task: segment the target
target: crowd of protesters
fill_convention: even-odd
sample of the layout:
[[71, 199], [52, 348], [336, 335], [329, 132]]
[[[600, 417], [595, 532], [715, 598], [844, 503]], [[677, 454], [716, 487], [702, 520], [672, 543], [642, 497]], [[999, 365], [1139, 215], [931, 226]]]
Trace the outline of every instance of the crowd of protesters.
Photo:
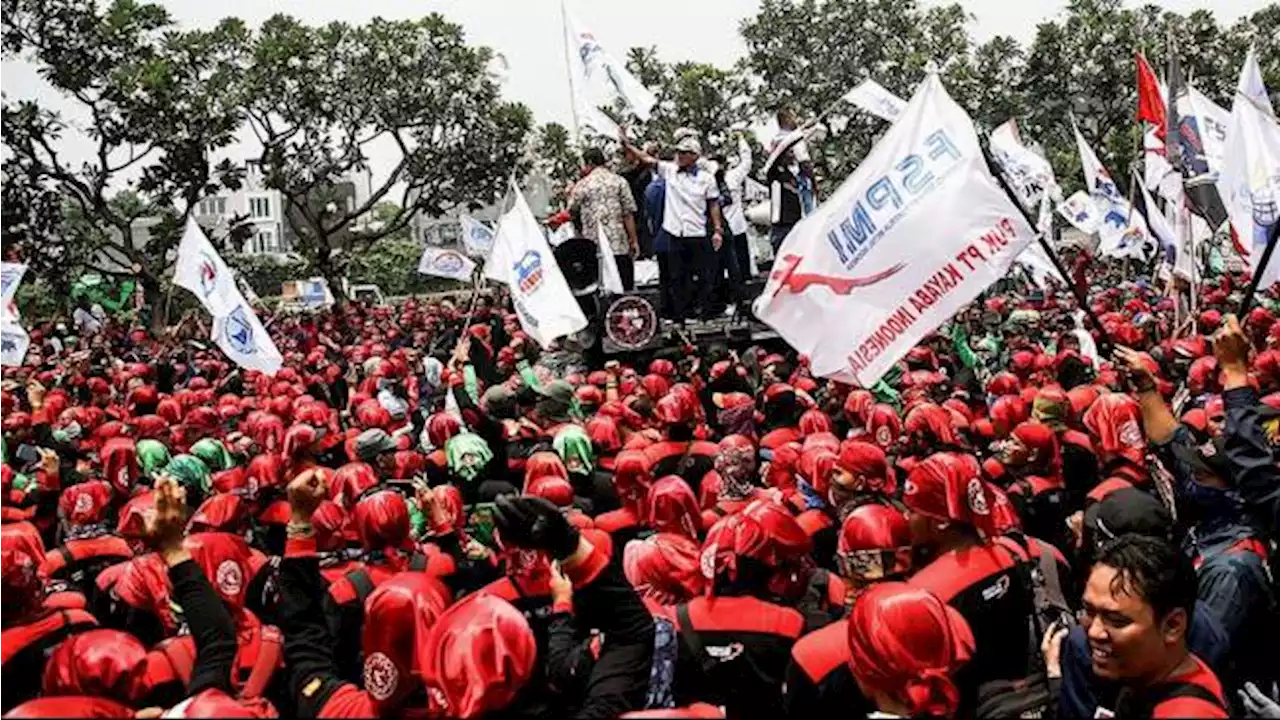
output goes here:
[[[25, 367], [5, 373], [3, 395], [3, 710], [6, 717], [771, 717], [1279, 717], [1275, 545], [1280, 517], [1280, 325], [1268, 296], [1242, 318], [1233, 316], [1247, 280], [1215, 276], [1197, 288], [1197, 314], [1117, 265], [1080, 263], [1099, 328], [1086, 323], [1067, 290], [1006, 281], [919, 345], [873, 389], [855, 388], [811, 376], [804, 359], [782, 348], [678, 347], [619, 362], [587, 359], [582, 372], [531, 342], [501, 298], [467, 312], [446, 300], [276, 317], [270, 325], [286, 364], [274, 377], [239, 370], [202, 343], [198, 321], [157, 334], [103, 317], [96, 327], [37, 326]], [[623, 255], [638, 242], [630, 222], [614, 240]], [[623, 186], [601, 179], [626, 210]]]

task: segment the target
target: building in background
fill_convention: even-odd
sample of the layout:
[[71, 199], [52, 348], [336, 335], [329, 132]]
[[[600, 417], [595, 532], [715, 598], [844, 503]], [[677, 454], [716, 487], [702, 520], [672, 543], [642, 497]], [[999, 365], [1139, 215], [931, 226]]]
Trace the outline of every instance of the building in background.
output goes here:
[[[411, 237], [422, 245], [457, 249], [460, 241], [460, 228], [458, 218], [463, 208], [452, 208], [441, 215], [432, 217], [422, 213], [416, 213], [410, 221]], [[551, 213], [552, 181], [544, 172], [535, 168], [520, 182], [520, 186], [533, 213], [540, 221]], [[505, 208], [502, 201], [468, 211], [471, 217], [492, 227]]]
[[[238, 251], [247, 254], [286, 254], [295, 247], [297, 240], [293, 227], [306, 227], [296, 215], [292, 225], [288, 220], [285, 196], [278, 191], [264, 186], [262, 171], [258, 159], [247, 159], [245, 163], [245, 176], [241, 189], [234, 191], [227, 191], [205, 198], [198, 202], [194, 214], [196, 221], [212, 236], [225, 236], [239, 221], [248, 225], [247, 239]], [[334, 212], [352, 213], [368, 196], [369, 184], [367, 178], [351, 178], [336, 183], [325, 199], [322, 208]], [[356, 224], [370, 221], [367, 213], [356, 220]]]

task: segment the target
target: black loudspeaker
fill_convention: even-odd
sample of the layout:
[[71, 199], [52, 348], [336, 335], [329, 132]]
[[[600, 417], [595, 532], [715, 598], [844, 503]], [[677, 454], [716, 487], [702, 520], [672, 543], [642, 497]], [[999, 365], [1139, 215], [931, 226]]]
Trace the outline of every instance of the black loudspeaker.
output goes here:
[[640, 290], [627, 294], [602, 296], [603, 315], [601, 319], [602, 327], [601, 339], [602, 349], [606, 354], [612, 354], [650, 349], [660, 344], [660, 325], [661, 289], [655, 288]]
[[555, 248], [553, 252], [557, 263], [571, 290], [576, 296], [595, 292], [599, 283], [599, 268], [598, 247], [596, 243], [584, 238], [570, 238]]

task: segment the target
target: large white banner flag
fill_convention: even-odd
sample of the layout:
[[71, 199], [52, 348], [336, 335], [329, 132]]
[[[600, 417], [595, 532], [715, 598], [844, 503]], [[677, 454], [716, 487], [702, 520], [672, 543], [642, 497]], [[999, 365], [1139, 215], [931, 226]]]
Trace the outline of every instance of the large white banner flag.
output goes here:
[[1096, 230], [1099, 237], [1099, 253], [1107, 257], [1124, 258], [1142, 258], [1147, 244], [1155, 244], [1140, 213], [1135, 213], [1106, 169], [1086, 142], [1073, 121], [1072, 126], [1088, 189], [1100, 217]]
[[813, 370], [821, 376], [871, 386], [919, 341], [1006, 272], [1035, 235], [1018, 208], [989, 173], [972, 120], [947, 94], [936, 73], [930, 73], [917, 89], [904, 112], [877, 143], [859, 168], [822, 204], [795, 226], [782, 245], [768, 282], [755, 307], [756, 314], [800, 352], [810, 356]]
[[428, 275], [463, 281], [470, 281], [477, 264], [472, 260], [456, 250], [428, 246], [424, 248], [417, 270], [421, 274]]
[[558, 338], [577, 332], [587, 326], [587, 320], [571, 291], [544, 236], [521, 191], [513, 184], [515, 203], [499, 220], [493, 249], [485, 269], [486, 275], [496, 276], [508, 286], [515, 309], [523, 330], [545, 348]]
[[866, 79], [844, 95], [842, 98], [861, 109], [891, 122], [896, 120], [906, 107], [906, 102], [873, 80]]
[[27, 264], [3, 262], [0, 266], [0, 365], [14, 367], [21, 366], [26, 356], [29, 345], [29, 336], [20, 323], [20, 318], [13, 303], [19, 286], [27, 269]]
[[225, 315], [215, 317], [212, 324], [212, 339], [232, 361], [243, 368], [257, 370], [272, 376], [282, 367], [283, 358], [262, 324], [246, 301], [241, 296], [238, 303]]
[[1241, 72], [1232, 108], [1224, 155], [1224, 164], [1218, 184], [1230, 220], [1245, 251], [1253, 275], [1261, 273], [1258, 288], [1264, 290], [1280, 278], [1280, 258], [1274, 252], [1265, 269], [1258, 267], [1270, 233], [1280, 218], [1280, 126], [1271, 111], [1270, 105], [1261, 103], [1258, 96], [1266, 97], [1265, 87], [1259, 92], [1257, 85], [1261, 72], [1250, 64], [1256, 64], [1256, 57], [1250, 53]]
[[217, 252], [194, 219], [189, 218], [182, 238], [179, 245], [173, 281], [175, 285], [185, 288], [194, 293], [211, 314], [216, 317], [228, 314], [243, 298], [236, 285], [232, 272]]
[[459, 216], [462, 244], [468, 255], [480, 258], [485, 258], [492, 249], [494, 234], [493, 230], [468, 215], [464, 214]]
[[[574, 92], [582, 97], [590, 107], [609, 106], [617, 99], [621, 99], [642, 122], [647, 122], [656, 100], [655, 96], [601, 46], [593, 34], [575, 21], [562, 3], [566, 40], [569, 50], [569, 60]], [[595, 128], [603, 132], [604, 128]]]

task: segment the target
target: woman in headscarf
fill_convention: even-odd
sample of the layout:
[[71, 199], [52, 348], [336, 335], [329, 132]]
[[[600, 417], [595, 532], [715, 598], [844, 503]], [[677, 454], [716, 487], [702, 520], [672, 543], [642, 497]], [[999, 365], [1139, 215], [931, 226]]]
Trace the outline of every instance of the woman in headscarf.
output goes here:
[[451, 474], [460, 481], [458, 485], [468, 503], [492, 501], [497, 495], [517, 492], [516, 488], [506, 481], [493, 478], [490, 473], [495, 458], [489, 446], [479, 435], [463, 432], [449, 439], [445, 447]]
[[616, 458], [613, 477], [615, 492], [621, 505], [619, 509], [600, 514], [595, 519], [597, 528], [609, 533], [613, 537], [615, 549], [620, 549], [643, 531], [648, 522], [648, 493], [653, 481], [648, 460], [643, 452], [634, 450], [623, 450]]
[[995, 458], [988, 460], [999, 468], [992, 480], [1005, 489], [1027, 533], [1052, 543], [1065, 553], [1070, 545], [1065, 521], [1070, 509], [1061, 471], [1062, 463], [1057, 438], [1051, 428], [1038, 422], [1028, 421], [1015, 426], [1008, 439], [995, 444]]
[[150, 483], [154, 481], [156, 476], [168, 463], [170, 459], [170, 453], [162, 442], [152, 439], [143, 439], [136, 442], [136, 450], [137, 460], [142, 477]]
[[962, 692], [955, 675], [977, 652], [975, 635], [961, 614], [931, 593], [902, 583], [885, 583], [872, 589], [854, 606], [848, 622], [849, 666], [859, 687], [883, 713], [912, 718], [952, 718], [959, 711]]
[[193, 509], [199, 506], [206, 498], [212, 487], [212, 479], [209, 469], [199, 458], [189, 454], [179, 454], [171, 458], [164, 468], [164, 474], [171, 476], [183, 487], [189, 504]]
[[619, 504], [613, 486], [611, 474], [596, 467], [593, 444], [585, 429], [575, 425], [569, 425], [562, 428], [553, 439], [553, 446], [556, 452], [563, 460], [576, 495], [588, 501], [591, 506], [586, 510], [590, 514], [598, 514], [618, 508]]

